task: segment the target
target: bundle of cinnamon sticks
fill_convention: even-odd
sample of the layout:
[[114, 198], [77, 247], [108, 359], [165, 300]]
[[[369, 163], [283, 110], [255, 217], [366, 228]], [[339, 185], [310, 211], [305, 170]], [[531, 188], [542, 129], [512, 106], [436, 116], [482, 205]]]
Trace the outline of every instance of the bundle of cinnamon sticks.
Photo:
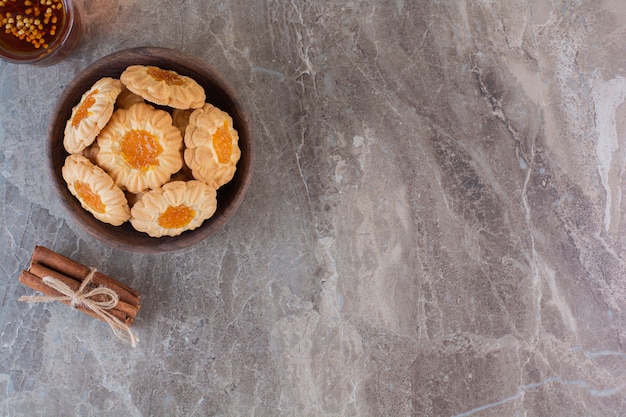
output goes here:
[[[61, 293], [44, 282], [44, 277], [51, 277], [64, 283], [75, 292], [79, 290], [83, 281], [93, 272], [90, 268], [42, 246], [36, 246], [34, 250], [28, 271], [22, 271], [19, 277], [19, 281], [30, 288], [51, 297], [63, 297]], [[129, 326], [133, 323], [140, 307], [140, 295], [137, 291], [106, 275], [96, 271], [92, 276], [84, 291], [85, 292], [98, 287], [105, 287], [115, 292], [120, 300], [108, 312], [123, 324]], [[102, 316], [78, 303], [77, 309], [91, 316], [104, 321]], [[93, 295], [94, 301], [107, 301], [105, 295]], [[71, 301], [60, 299], [65, 304], [70, 305]]]

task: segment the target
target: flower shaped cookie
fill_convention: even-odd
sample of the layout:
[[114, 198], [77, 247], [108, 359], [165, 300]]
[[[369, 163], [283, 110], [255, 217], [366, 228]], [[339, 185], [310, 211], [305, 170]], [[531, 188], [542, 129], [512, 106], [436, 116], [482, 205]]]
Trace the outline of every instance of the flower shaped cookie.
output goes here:
[[67, 184], [70, 191], [79, 201], [84, 209], [88, 211], [98, 220], [117, 226], [122, 224], [130, 218], [130, 210], [123, 192], [120, 188], [115, 185], [111, 177], [99, 167], [93, 164], [86, 158], [77, 154], [72, 154], [66, 158], [62, 171], [62, 175]]
[[216, 189], [230, 181], [233, 177], [236, 170], [236, 165], [241, 155], [238, 145], [238, 133], [233, 127], [232, 118], [225, 112], [207, 102], [202, 108], [194, 111], [191, 115], [185, 133], [184, 139], [186, 147], [184, 154], [185, 163], [191, 168], [194, 178], [205, 182]]
[[199, 108], [203, 106], [206, 98], [205, 91], [196, 81], [189, 77], [181, 75], [171, 70], [166, 70], [152, 66], [135, 65], [127, 67], [120, 77], [122, 83], [132, 92], [153, 103], [180, 109]]
[[144, 98], [132, 92], [123, 86], [121, 91], [116, 100], [116, 107], [119, 109], [127, 109], [134, 104], [139, 103], [144, 103]]
[[159, 188], [150, 191], [141, 196], [140, 200], [136, 202], [131, 210], [131, 224], [137, 230], [148, 234], [153, 237], [170, 236], [176, 236], [185, 231], [195, 229], [214, 214], [217, 206], [216, 193], [215, 189], [200, 181], [193, 180], [191, 181], [172, 181]]
[[84, 93], [80, 101], [72, 110], [72, 114], [65, 127], [63, 144], [68, 153], [79, 153], [92, 143], [101, 130], [109, 120], [113, 112], [116, 99], [121, 91], [122, 87], [120, 80], [108, 77], [101, 79], [94, 84], [88, 91]]
[[96, 165], [97, 165], [97, 155], [99, 151], [99, 148], [97, 142], [94, 142], [80, 153], [79, 154], [83, 156], [89, 160], [91, 162]]
[[140, 103], [132, 105], [129, 109], [117, 109], [108, 123], [98, 136], [97, 143], [100, 149], [97, 155], [97, 161], [99, 166], [109, 173], [117, 185], [133, 193], [138, 193], [150, 188], [156, 188], [169, 181], [172, 174], [180, 170], [183, 164], [182, 155], [182, 137], [179, 130], [173, 126], [171, 116], [166, 111], [158, 110], [147, 104]]

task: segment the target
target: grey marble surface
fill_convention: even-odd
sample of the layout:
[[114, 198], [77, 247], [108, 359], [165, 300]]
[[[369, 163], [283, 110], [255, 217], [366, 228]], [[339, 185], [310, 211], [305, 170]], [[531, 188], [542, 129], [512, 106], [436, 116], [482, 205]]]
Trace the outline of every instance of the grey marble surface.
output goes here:
[[[624, 180], [626, 164], [626, 4], [619, 0], [296, 1], [77, 0], [86, 31], [73, 55], [60, 64], [46, 68], [0, 63], [0, 416], [156, 416], [246, 415], [251, 416], [626, 416], [626, 241]], [[52, 192], [43, 149], [50, 112], [63, 89], [84, 66], [109, 53], [134, 46], [162, 46], [190, 53], [218, 68], [237, 89], [250, 114], [257, 146], [255, 173], [248, 195], [236, 215], [219, 233], [190, 248], [160, 256], [121, 252], [101, 244], [74, 225]], [[133, 327], [141, 340], [134, 349], [118, 341], [103, 323], [60, 305], [29, 305], [16, 300], [33, 292], [16, 282], [35, 245], [44, 245], [117, 278], [142, 292], [142, 308]]]

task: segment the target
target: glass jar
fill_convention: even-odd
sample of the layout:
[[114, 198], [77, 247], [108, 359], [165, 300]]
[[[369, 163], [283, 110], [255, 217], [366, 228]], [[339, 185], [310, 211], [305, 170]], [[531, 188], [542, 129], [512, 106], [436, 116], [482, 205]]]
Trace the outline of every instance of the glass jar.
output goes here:
[[81, 27], [79, 14], [72, 0], [0, 0], [0, 58], [12, 63], [21, 64], [50, 65], [55, 64], [67, 57], [76, 44], [80, 35]]

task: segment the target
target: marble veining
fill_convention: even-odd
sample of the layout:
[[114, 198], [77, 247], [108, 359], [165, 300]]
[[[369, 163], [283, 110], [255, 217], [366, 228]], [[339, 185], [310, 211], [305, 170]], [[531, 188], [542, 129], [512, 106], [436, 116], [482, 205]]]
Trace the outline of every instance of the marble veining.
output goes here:
[[[626, 5], [619, 0], [297, 1], [76, 1], [86, 30], [71, 57], [52, 67], [17, 66], [0, 61], [0, 254], [0, 415], [54, 415], [195, 416], [208, 415], [301, 416], [626, 416], [625, 308], [626, 304], [626, 197], [622, 190], [626, 168], [626, 48]], [[60, 92], [84, 66], [109, 53], [133, 46], [163, 46], [193, 54], [215, 67], [234, 85], [250, 114], [257, 146], [255, 172], [248, 196], [234, 218], [217, 234], [191, 248], [159, 256], [128, 253], [109, 248], [77, 228], [52, 193], [43, 150], [48, 119]], [[30, 291], [16, 282], [35, 245], [42, 245], [100, 269], [141, 291], [143, 303], [134, 327], [141, 341], [135, 350], [118, 342], [103, 324], [59, 305], [27, 305], [16, 300]]]

